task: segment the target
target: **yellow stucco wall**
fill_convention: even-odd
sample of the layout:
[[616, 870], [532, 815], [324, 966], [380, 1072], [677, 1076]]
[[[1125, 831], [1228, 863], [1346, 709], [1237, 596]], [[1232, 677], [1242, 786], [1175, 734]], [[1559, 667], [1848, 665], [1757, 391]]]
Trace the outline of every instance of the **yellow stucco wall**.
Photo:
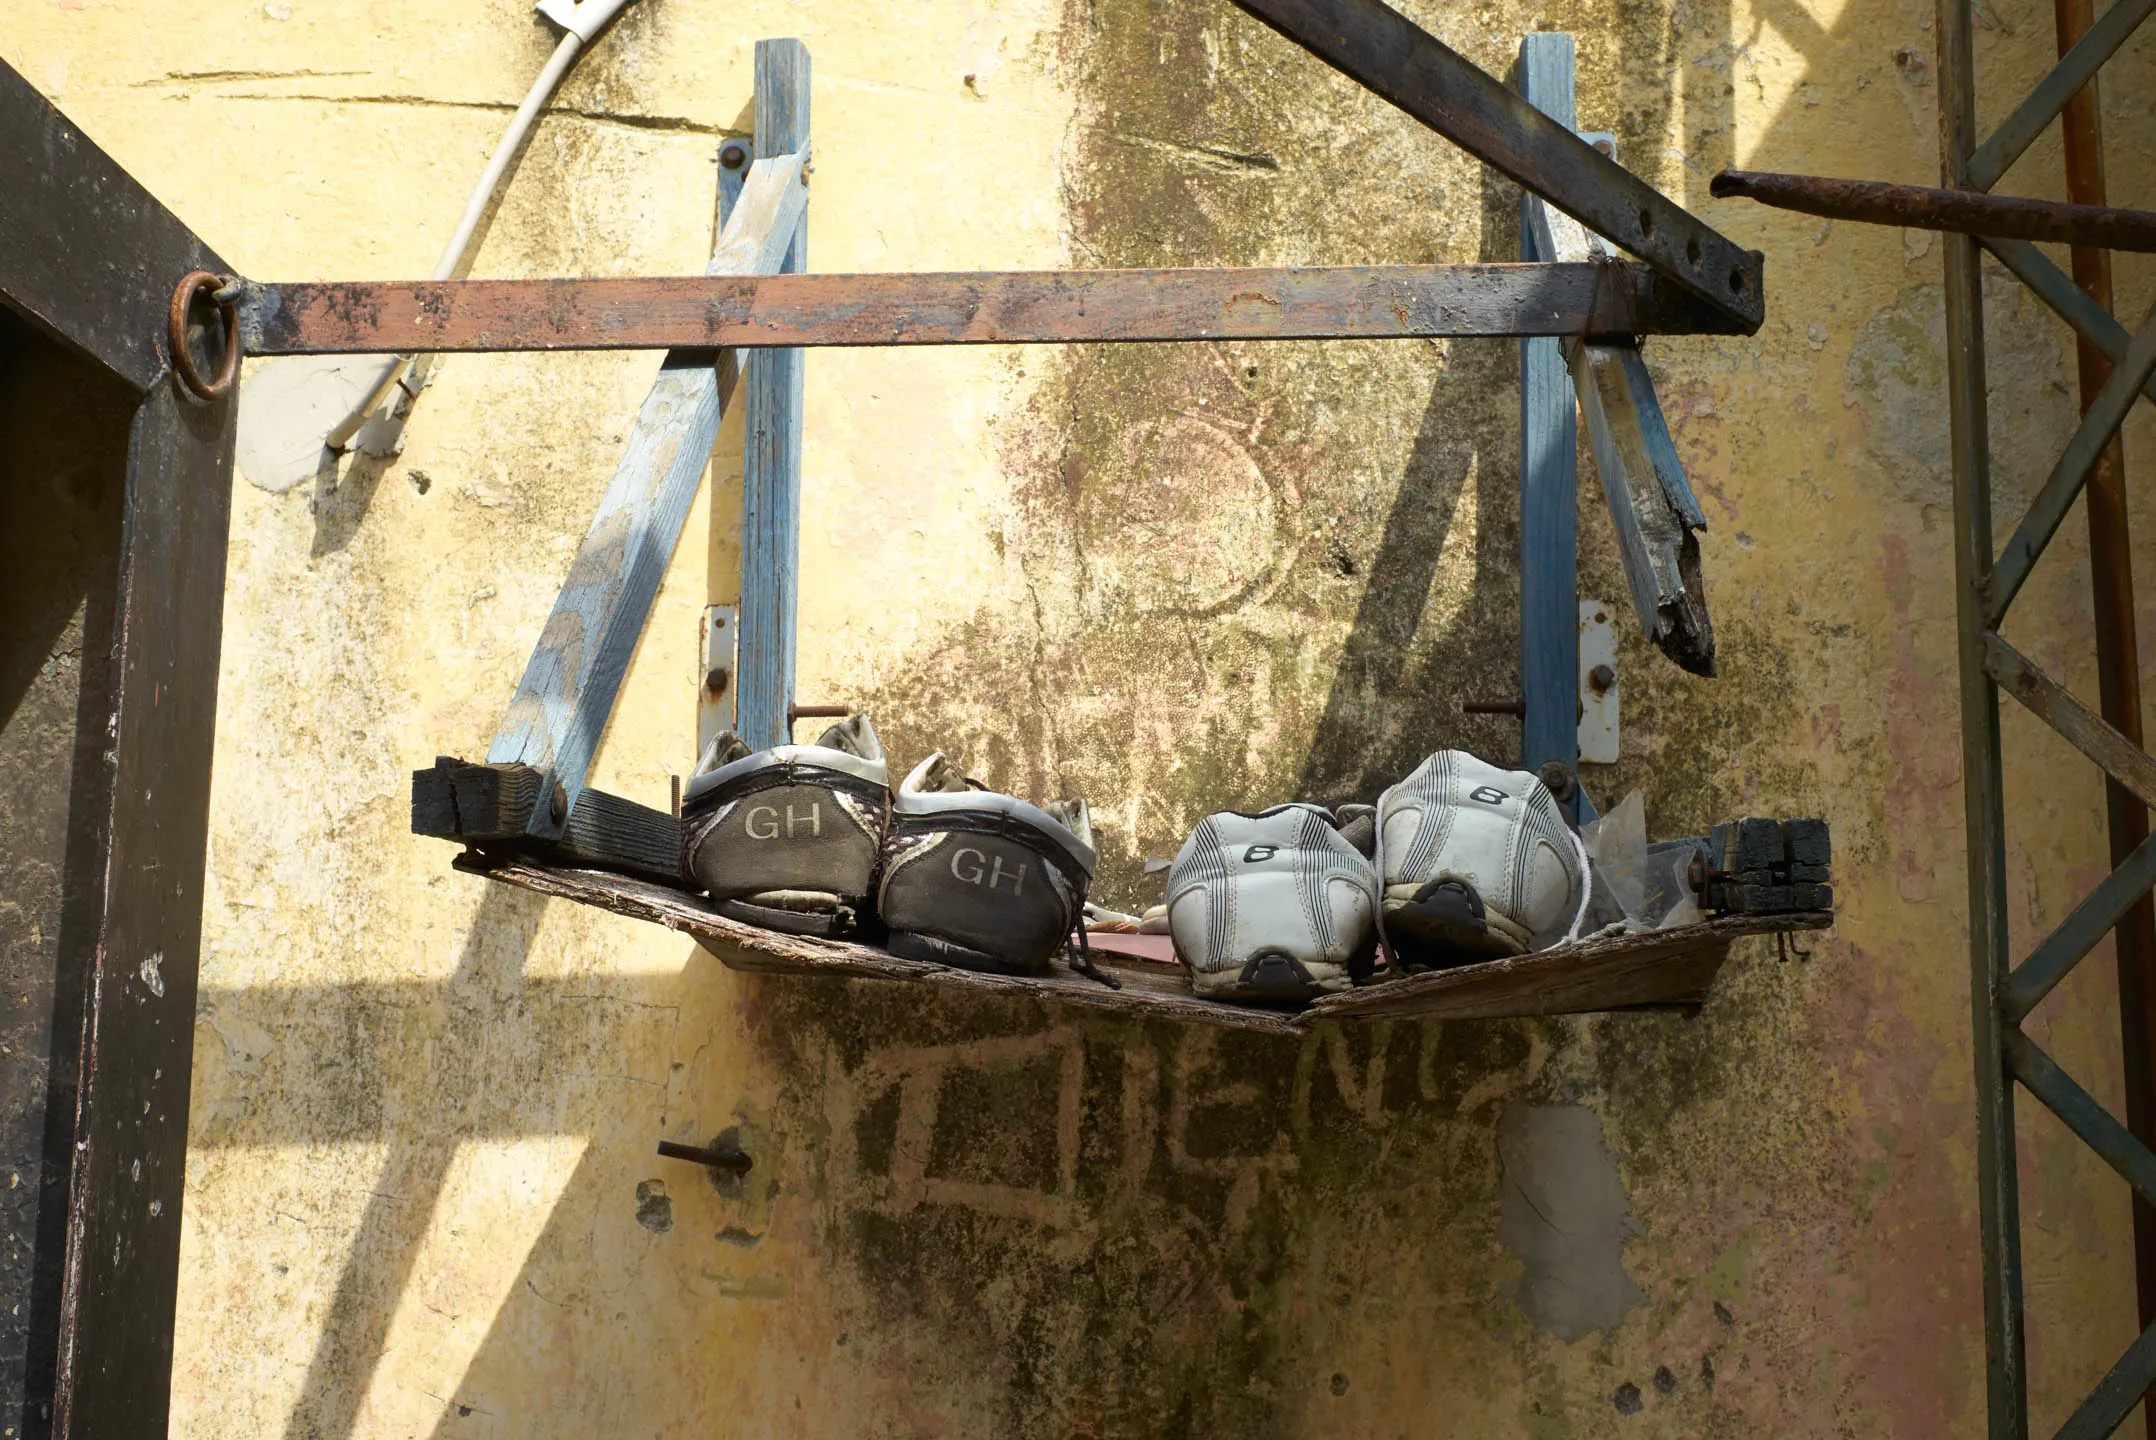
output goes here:
[[[1409, 14], [1499, 73], [1529, 27], [1580, 35], [1580, 115], [1653, 182], [1768, 258], [1769, 322], [1756, 338], [1656, 341], [1649, 355], [1710, 530], [1705, 556], [1724, 675], [1685, 678], [1624, 632], [1625, 759], [1587, 780], [1601, 796], [1641, 787], [1658, 834], [1753, 810], [1832, 817], [1842, 922], [1801, 961], [1744, 945], [1703, 1014], [1372, 1026], [1289, 1043], [733, 972], [677, 937], [452, 874], [447, 846], [408, 835], [408, 772], [437, 755], [482, 753], [657, 362], [651, 355], [453, 357], [419, 405], [404, 455], [278, 492], [236, 483], [179, 1318], [176, 1435], [836, 1434], [1976, 1435], [1983, 1396], [1937, 244], [1707, 199], [1723, 164], [1928, 182], [1937, 172], [1929, 6], [1763, 0], [1517, 8], [1410, 0]], [[1512, 344], [1422, 343], [814, 353], [808, 364], [799, 694], [868, 704], [900, 761], [940, 744], [1019, 794], [1086, 793], [1102, 825], [1104, 899], [1141, 900], [1139, 869], [1209, 808], [1367, 793], [1442, 744], [1509, 754], [1509, 722], [1457, 717], [1456, 704], [1512, 685], [1517, 524]], [[1512, 258], [1515, 191], [1216, 0], [643, 0], [581, 67], [540, 129], [486, 238], [476, 275], [687, 273], [709, 253], [716, 141], [747, 126], [752, 41], [796, 34], [815, 56], [811, 264], [818, 270]], [[0, 52], [251, 277], [402, 278], [424, 273], [552, 36], [514, 0], [10, 0]], [[2048, 1430], [2133, 1334], [2124, 1192], [2044, 1116], [2022, 1139], [2034, 1410]], [[719, 463], [662, 591], [594, 779], [652, 804], [693, 760], [696, 609], [736, 584], [739, 459]], [[2100, 789], [2064, 746], [2008, 714], [2014, 934], [2026, 947], [2102, 873]], [[2017, 509], [2072, 426], [2072, 358], [2060, 327], [2002, 286], [1993, 312], [2001, 507]], [[2084, 544], [2076, 518], [2020, 604], [2015, 643], [2093, 694]], [[2119, 1098], [2108, 949], [2049, 1000], [2031, 1030], [2105, 1099]], [[2107, 71], [2114, 203], [2156, 205], [2148, 35]], [[1992, 115], [2046, 63], [2049, 6], [1991, 0], [1978, 39]], [[652, 1148], [736, 1126], [758, 1165], [724, 1188]], [[1624, 595], [1591, 470], [1583, 464], [1582, 593]], [[1528, 1195], [1577, 1207], [1579, 1255], [1530, 1254]], [[1586, 1274], [1616, 1310], [1582, 1334], [1550, 1296]], [[2002, 188], [2057, 194], [2054, 136]], [[2137, 494], [2156, 434], [2141, 411], [2126, 434]], [[2122, 314], [2148, 303], [2150, 267], [2121, 260]]]

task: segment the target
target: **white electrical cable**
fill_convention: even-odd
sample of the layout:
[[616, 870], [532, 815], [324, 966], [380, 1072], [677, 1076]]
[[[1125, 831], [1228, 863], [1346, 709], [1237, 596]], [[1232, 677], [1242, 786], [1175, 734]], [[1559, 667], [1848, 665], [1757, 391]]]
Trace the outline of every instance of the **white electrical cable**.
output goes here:
[[[457, 226], [430, 277], [435, 282], [450, 280], [462, 265], [480, 223], [512, 161], [542, 111], [590, 39], [631, 0], [578, 0], [572, 7], [555, 0], [539, 8], [566, 31], [517, 110], [473, 190]], [[346, 448], [414, 364], [415, 355], [392, 356], [364, 401], [325, 438], [327, 448], [340, 452]]]

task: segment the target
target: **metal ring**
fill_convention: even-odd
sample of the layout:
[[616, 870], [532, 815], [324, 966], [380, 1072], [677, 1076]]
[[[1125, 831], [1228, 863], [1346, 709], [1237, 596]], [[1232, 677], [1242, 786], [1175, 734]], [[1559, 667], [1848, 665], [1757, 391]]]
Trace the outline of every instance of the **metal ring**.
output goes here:
[[[239, 318], [235, 283], [206, 270], [196, 270], [182, 279], [174, 293], [168, 317], [168, 338], [174, 372], [188, 391], [204, 401], [213, 401], [230, 392], [237, 375], [240, 353]], [[186, 343], [186, 329], [189, 309], [197, 293], [210, 291], [223, 321], [226, 342], [222, 362], [215, 380], [206, 381], [197, 368]], [[234, 292], [234, 299], [217, 298], [221, 291]]]

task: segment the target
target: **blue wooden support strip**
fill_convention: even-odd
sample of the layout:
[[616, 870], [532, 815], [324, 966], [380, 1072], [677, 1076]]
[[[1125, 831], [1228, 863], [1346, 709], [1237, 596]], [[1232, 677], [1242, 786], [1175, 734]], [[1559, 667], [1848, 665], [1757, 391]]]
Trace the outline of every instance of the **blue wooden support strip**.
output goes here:
[[1966, 168], [1966, 184], [1987, 192], [2001, 179], [2025, 150], [2041, 134], [2156, 7], [2156, 0], [2115, 0], [2016, 109], [1971, 155]]
[[2074, 909], [2066, 919], [2011, 974], [2004, 985], [2000, 1003], [2005, 1016], [2016, 1022], [2030, 1013], [2105, 935], [2109, 934], [2127, 910], [2156, 884], [2156, 836], [2144, 841]]
[[2014, 535], [2008, 541], [1992, 572], [1987, 600], [1987, 625], [1996, 630], [2031, 570], [2083, 488], [2091, 471], [2119, 428], [2134, 399], [2156, 372], [2156, 306], [2152, 306], [2122, 361], [2105, 382]]
[[[1523, 768], [1534, 770], [1552, 759], [1576, 769], [1578, 732], [1577, 477], [1577, 418], [1573, 389], [1559, 340], [1534, 337], [1521, 343], [1520, 477], [1521, 497], [1520, 650]], [[1574, 39], [1569, 33], [1535, 33], [1522, 37], [1516, 81], [1524, 99], [1568, 128], [1575, 128]], [[1544, 262], [1554, 258], [1538, 253], [1527, 211], [1543, 203], [1531, 193], [1522, 193], [1521, 259]]]
[[[577, 805], [590, 764], [711, 453], [735, 373], [731, 352], [669, 351], [639, 413], [632, 435], [486, 757], [488, 763], [532, 765], [545, 777], [526, 833], [558, 840]], [[783, 256], [806, 205], [800, 179], [805, 157], [795, 154], [757, 164], [714, 254], [709, 274], [771, 273]]]
[[[789, 741], [788, 711], [793, 701], [798, 570], [799, 495], [804, 393], [804, 350], [767, 349], [754, 352], [745, 362], [746, 415], [737, 717], [738, 732], [752, 747], [763, 748]], [[758, 153], [807, 152], [810, 141], [810, 58], [798, 39], [760, 40], [755, 47], [755, 122]], [[806, 225], [803, 219], [782, 268], [790, 274], [806, 270]]]
[[2005, 1034], [2005, 1049], [2016, 1078], [2143, 1197], [2156, 1204], [2156, 1154], [2151, 1151], [2018, 1027], [2010, 1027]]
[[[2030, 241], [1979, 236], [1979, 242], [2084, 339], [2093, 345], [2115, 366], [2123, 361], [2133, 339], [2125, 327]], [[2156, 380], [2143, 385], [2142, 397], [2156, 404]]]

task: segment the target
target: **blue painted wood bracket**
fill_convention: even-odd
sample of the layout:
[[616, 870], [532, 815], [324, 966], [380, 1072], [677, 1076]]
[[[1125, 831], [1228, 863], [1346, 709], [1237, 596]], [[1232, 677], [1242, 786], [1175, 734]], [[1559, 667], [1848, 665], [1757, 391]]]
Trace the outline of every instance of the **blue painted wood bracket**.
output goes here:
[[[626, 450], [570, 570], [487, 757], [488, 764], [530, 764], [549, 776], [526, 833], [557, 840], [576, 804], [620, 687], [706, 466], [736, 374], [732, 352], [669, 351], [639, 413]], [[716, 274], [773, 273], [782, 261], [805, 210], [804, 155], [794, 153], [754, 162], [706, 272]]]
[[[1523, 712], [1521, 743], [1522, 766], [1533, 771], [1552, 759], [1577, 768], [1578, 658], [1577, 569], [1577, 438], [1575, 402], [1560, 343], [1553, 338], [1524, 340], [1521, 351], [1521, 502], [1520, 663]], [[1517, 73], [1518, 89], [1532, 105], [1568, 128], [1575, 127], [1574, 40], [1568, 33], [1534, 33], [1521, 39]], [[1522, 193], [1521, 260], [1542, 261], [1529, 211], [1544, 204], [1531, 193]]]
[[[805, 364], [802, 349], [758, 349], [745, 362], [746, 413], [737, 715], [738, 732], [752, 747], [763, 748], [789, 741], [788, 713], [793, 701], [798, 573], [798, 541]], [[798, 39], [758, 41], [755, 52], [755, 122], [758, 153], [806, 152], [810, 144], [810, 57]], [[806, 268], [806, 217], [796, 227], [782, 270], [797, 274]]]

